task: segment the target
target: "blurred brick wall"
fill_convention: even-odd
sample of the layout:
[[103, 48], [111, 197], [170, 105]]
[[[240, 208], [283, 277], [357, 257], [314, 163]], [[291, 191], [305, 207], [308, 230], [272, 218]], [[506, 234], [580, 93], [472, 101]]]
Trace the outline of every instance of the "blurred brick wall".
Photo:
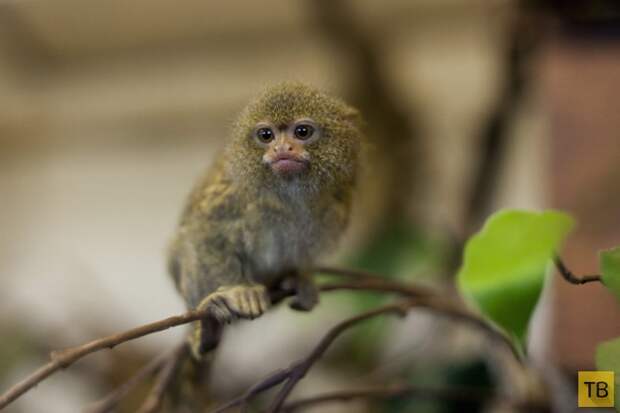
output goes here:
[[[620, 75], [620, 44], [609, 41], [572, 41], [566, 40], [555, 42], [546, 50], [542, 68], [544, 89], [550, 116], [552, 140], [551, 153], [551, 205], [570, 212], [578, 219], [578, 228], [568, 241], [563, 255], [569, 266], [576, 274], [596, 273], [598, 269], [597, 251], [620, 244]], [[569, 371], [593, 367], [595, 346], [599, 341], [620, 335], [620, 308], [612, 295], [599, 284], [571, 286], [556, 276], [553, 303], [554, 310], [553, 335], [551, 346], [553, 357]]]

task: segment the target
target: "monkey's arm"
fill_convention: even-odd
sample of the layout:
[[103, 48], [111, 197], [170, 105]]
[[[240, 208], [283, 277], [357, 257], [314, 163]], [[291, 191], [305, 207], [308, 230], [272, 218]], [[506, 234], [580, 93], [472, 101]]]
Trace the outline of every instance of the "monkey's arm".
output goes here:
[[[216, 347], [220, 339], [222, 326], [238, 318], [252, 319], [261, 315], [270, 306], [265, 286], [252, 282], [244, 277], [241, 261], [233, 249], [230, 238], [210, 238], [205, 236], [205, 228], [184, 227], [170, 249], [169, 262], [170, 272], [189, 309], [207, 310], [208, 315], [205, 319], [195, 325], [194, 333], [189, 339], [194, 354], [197, 358]], [[221, 230], [210, 233], [222, 234]]]
[[[234, 249], [234, 244], [230, 238], [225, 236], [226, 232], [220, 231], [208, 231], [208, 229], [186, 228], [172, 245], [169, 261], [170, 272], [175, 281], [177, 287], [185, 299], [188, 308], [203, 309], [207, 308], [212, 315], [222, 323], [227, 323], [237, 318], [255, 318], [268, 308], [268, 300], [265, 287], [252, 281], [244, 276], [241, 259]], [[204, 236], [205, 232], [219, 234], [214, 237]]]
[[182, 215], [181, 224], [170, 250], [169, 259], [169, 268], [178, 289], [184, 297], [189, 308], [209, 308], [215, 317], [223, 323], [229, 322], [236, 318], [254, 318], [264, 311], [262, 298], [267, 295], [264, 289], [245, 276], [239, 247], [241, 234], [240, 226], [243, 220], [243, 213], [240, 207], [239, 192], [225, 175], [220, 161], [215, 163], [199, 184], [194, 188]]

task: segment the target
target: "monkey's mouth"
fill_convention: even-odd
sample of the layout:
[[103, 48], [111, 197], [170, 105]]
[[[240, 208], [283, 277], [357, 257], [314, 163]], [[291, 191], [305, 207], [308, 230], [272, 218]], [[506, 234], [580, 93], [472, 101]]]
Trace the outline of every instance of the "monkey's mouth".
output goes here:
[[284, 153], [286, 154], [278, 154], [270, 163], [272, 170], [277, 173], [286, 175], [299, 173], [305, 170], [308, 166], [308, 161], [293, 155]]

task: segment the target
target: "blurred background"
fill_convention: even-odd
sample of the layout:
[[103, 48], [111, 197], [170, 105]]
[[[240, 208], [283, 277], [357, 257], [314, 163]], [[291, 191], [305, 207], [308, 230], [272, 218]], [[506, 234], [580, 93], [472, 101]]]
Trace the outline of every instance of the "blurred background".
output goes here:
[[[479, 228], [486, 215], [501, 207], [560, 208], [574, 213], [580, 224], [562, 256], [576, 273], [597, 272], [597, 250], [620, 244], [620, 116], [620, 7], [616, 1], [406, 0], [213, 2], [148, 0], [91, 2], [72, 0], [5, 0], [0, 4], [0, 385], [3, 390], [44, 362], [49, 351], [185, 311], [165, 271], [164, 256], [187, 193], [227, 140], [230, 123], [249, 98], [267, 84], [285, 80], [299, 80], [336, 93], [360, 108], [366, 119], [368, 135], [375, 148], [350, 238], [332, 261], [438, 286], [453, 295], [452, 278], [459, 263], [461, 241]], [[488, 344], [469, 330], [428, 315], [415, 315], [402, 322], [369, 323], [348, 335], [300, 385], [296, 396], [396, 379], [427, 384], [458, 383], [501, 386], [501, 375], [484, 360]], [[620, 310], [600, 285], [570, 286], [554, 279], [547, 287], [530, 336], [532, 359], [553, 385], [556, 411], [571, 411], [576, 405], [574, 379], [577, 369], [592, 369], [595, 343], [620, 334]], [[285, 306], [252, 323], [241, 323], [228, 331], [210, 376], [209, 396], [214, 403], [235, 396], [270, 371], [304, 355], [330, 324], [377, 302], [379, 298], [348, 293], [329, 296], [313, 315], [292, 314]], [[179, 327], [91, 356], [48, 380], [8, 408], [8, 412], [76, 412], [125, 380], [149, 359], [179, 341], [187, 330]], [[369, 404], [358, 402], [322, 406], [318, 411], [348, 412], [465, 411], [443, 401], [413, 401]], [[148, 388], [144, 386], [123, 403], [121, 411], [135, 411]]]

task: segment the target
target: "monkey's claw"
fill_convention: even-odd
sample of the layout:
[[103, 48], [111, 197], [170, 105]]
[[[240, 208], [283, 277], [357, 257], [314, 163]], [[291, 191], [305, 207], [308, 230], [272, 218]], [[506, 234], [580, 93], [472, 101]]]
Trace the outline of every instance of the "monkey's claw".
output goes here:
[[210, 314], [221, 323], [229, 323], [239, 318], [244, 319], [253, 319], [263, 314], [270, 307], [270, 302], [266, 288], [262, 285], [247, 285], [223, 286], [205, 298], [198, 307], [198, 311], [206, 309]]

